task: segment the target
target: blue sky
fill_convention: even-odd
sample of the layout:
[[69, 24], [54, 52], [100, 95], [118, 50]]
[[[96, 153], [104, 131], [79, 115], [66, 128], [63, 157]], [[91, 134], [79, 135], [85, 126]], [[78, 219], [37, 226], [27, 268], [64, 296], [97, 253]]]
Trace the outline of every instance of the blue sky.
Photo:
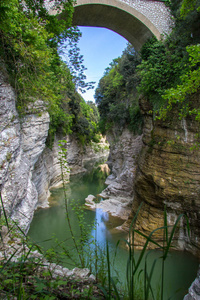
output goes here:
[[[81, 37], [78, 45], [80, 49], [80, 53], [84, 56], [84, 64], [87, 69], [85, 72], [87, 79], [86, 81], [96, 81], [95, 88], [96, 88], [100, 79], [103, 75], [105, 70], [109, 65], [111, 61], [121, 55], [127, 44], [127, 40], [118, 34], [110, 30], [104, 28], [90, 27], [84, 27], [80, 26], [79, 28], [82, 33], [82, 37]], [[83, 98], [87, 101], [91, 100], [94, 101], [94, 96], [95, 89], [90, 90], [85, 92], [87, 93], [82, 94]]]

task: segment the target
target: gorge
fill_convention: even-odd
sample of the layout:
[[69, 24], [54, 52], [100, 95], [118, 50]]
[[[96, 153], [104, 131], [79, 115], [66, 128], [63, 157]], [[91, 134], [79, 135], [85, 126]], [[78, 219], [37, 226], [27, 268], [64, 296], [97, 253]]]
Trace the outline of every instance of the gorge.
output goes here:
[[[19, 226], [27, 232], [35, 210], [39, 206], [43, 207], [48, 206], [49, 189], [62, 183], [60, 168], [59, 155], [58, 137], [56, 137], [52, 150], [46, 147], [45, 142], [48, 134], [49, 124], [49, 115], [41, 101], [34, 102], [34, 108], [30, 106], [27, 115], [22, 119], [20, 119], [16, 110], [16, 99], [14, 91], [8, 83], [1, 72], [1, 114], [1, 128], [1, 151], [0, 155], [1, 167], [0, 171], [1, 185], [1, 193], [6, 211], [8, 216], [19, 222]], [[83, 172], [83, 161], [89, 159], [104, 156], [108, 154], [108, 147], [104, 140], [96, 146], [97, 150], [92, 147], [81, 147], [77, 140], [69, 136], [61, 137], [66, 139], [68, 152], [67, 158], [69, 168], [72, 168], [71, 174]], [[66, 180], [70, 179], [68, 173]]]
[[[200, 100], [199, 87], [200, 83], [199, 0], [195, 0], [188, 6], [188, 0], [170, 0], [170, 7], [175, 23], [170, 35], [162, 40], [157, 40], [147, 27], [136, 49], [141, 49], [140, 54], [129, 44], [121, 57], [113, 60], [100, 81], [95, 93], [96, 105], [86, 102], [77, 92], [77, 88], [88, 88], [84, 81], [82, 58], [78, 51], [77, 42], [79, 35], [76, 29], [71, 29], [73, 9], [72, 4], [64, 1], [59, 1], [55, 3], [62, 12], [59, 18], [47, 10], [42, 0], [35, 7], [31, 1], [2, 0], [0, 14], [1, 19], [0, 30], [2, 45], [0, 52], [0, 172], [2, 257], [6, 258], [3, 239], [6, 223], [8, 231], [8, 219], [14, 222], [27, 235], [35, 209], [48, 207], [49, 203], [50, 189], [57, 187], [64, 181], [68, 182], [72, 174], [84, 173], [84, 162], [90, 159], [105, 157], [110, 149], [106, 169], [110, 168], [111, 172], [106, 181], [107, 187], [99, 194], [104, 200], [94, 206], [92, 195], [86, 202], [93, 209], [97, 207], [123, 219], [123, 224], [117, 229], [127, 232], [135, 219], [135, 233], [134, 246], [140, 250], [151, 232], [155, 242], [149, 244], [150, 250], [163, 241], [163, 235], [174, 233], [173, 247], [178, 250], [188, 251], [199, 258], [200, 254], [200, 203], [199, 140]], [[67, 40], [70, 46], [70, 58], [72, 65], [68, 67], [60, 58], [60, 47]], [[185, 299], [199, 299], [200, 277], [199, 272]], [[64, 147], [67, 166], [65, 175], [60, 169], [60, 139]], [[173, 226], [182, 214], [180, 222], [173, 233]], [[168, 14], [167, 4], [158, 2]], [[75, 77], [72, 73], [77, 66], [79, 74]], [[99, 132], [107, 137], [109, 145]], [[137, 0], [138, 8], [143, 0]], [[10, 264], [9, 258], [3, 268]], [[83, 15], [86, 6], [83, 2]], [[146, 28], [144, 23], [141, 28]]]
[[[132, 216], [136, 211], [142, 197], [144, 203], [144, 207], [137, 220], [136, 227], [147, 233], [162, 225], [163, 206], [167, 205], [168, 223], [173, 225], [179, 213], [185, 213], [190, 220], [191, 232], [191, 238], [197, 246], [199, 242], [198, 211], [198, 202], [191, 202], [189, 196], [195, 194], [198, 200], [198, 151], [194, 150], [188, 150], [188, 146], [193, 144], [198, 127], [194, 120], [180, 121], [177, 125], [177, 120], [171, 120], [163, 126], [160, 121], [153, 122], [149, 104], [145, 99], [141, 97], [140, 102], [141, 110], [145, 117], [143, 135], [134, 135], [128, 129], [124, 129], [119, 136], [119, 128], [114, 128], [106, 135], [110, 145], [110, 152], [108, 163], [112, 172], [106, 180], [108, 187], [100, 194], [105, 200], [99, 204], [102, 209], [122, 218], [126, 222], [121, 226], [124, 231], [130, 226]], [[9, 216], [18, 221], [20, 225], [26, 232], [30, 225], [36, 207], [44, 207], [48, 206], [49, 189], [58, 186], [61, 182], [61, 176], [58, 155], [58, 139], [57, 137], [51, 150], [44, 145], [48, 130], [49, 116], [42, 102], [38, 101], [23, 120], [19, 120], [15, 107], [15, 94], [2, 73], [1, 80], [1, 93], [3, 101], [1, 101], [1, 146], [3, 150], [1, 154], [1, 193], [5, 208]], [[108, 151], [104, 140], [96, 152], [90, 147], [82, 148], [78, 146], [77, 141], [69, 137], [61, 137], [67, 139], [68, 162], [72, 175], [83, 171], [83, 160], [108, 155]], [[177, 241], [175, 245], [178, 249], [186, 249], [198, 256], [197, 248], [187, 242], [187, 233], [181, 228], [177, 235]], [[160, 163], [165, 164], [165, 154], [167, 167], [159, 167]], [[154, 204], [154, 199], [158, 199], [159, 194], [159, 205]], [[137, 238], [137, 244], [141, 244], [141, 238]], [[180, 203], [185, 199], [189, 199], [186, 203]], [[185, 198], [181, 194], [185, 194], [189, 195]], [[190, 178], [191, 182], [185, 183]], [[174, 178], [172, 184], [170, 178]], [[165, 141], [171, 143], [166, 145]], [[186, 192], [184, 190], [186, 184]], [[141, 190], [143, 194], [140, 196]]]

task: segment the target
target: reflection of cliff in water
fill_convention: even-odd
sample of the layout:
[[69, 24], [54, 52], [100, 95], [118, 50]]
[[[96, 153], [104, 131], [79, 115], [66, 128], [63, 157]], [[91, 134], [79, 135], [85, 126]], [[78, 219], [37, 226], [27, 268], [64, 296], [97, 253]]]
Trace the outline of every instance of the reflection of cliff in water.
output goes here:
[[[68, 249], [73, 249], [73, 244], [66, 219], [65, 207], [62, 188], [52, 190], [52, 199], [55, 205], [45, 209], [38, 209], [35, 213], [29, 232], [29, 236], [36, 242], [46, 250], [53, 246], [58, 251], [58, 244], [62, 245], [63, 240]], [[115, 267], [119, 278], [123, 285], [126, 278], [126, 267], [128, 256], [127, 246], [125, 248], [125, 241], [127, 238], [127, 233], [116, 229], [115, 227], [120, 226], [123, 221], [118, 218], [110, 216], [112, 215], [99, 209], [94, 211], [85, 209], [87, 226], [89, 225], [96, 224], [96, 232], [94, 227], [90, 227], [87, 233], [89, 238], [96, 237], [97, 242], [102, 250], [106, 248], [106, 240], [108, 240], [111, 261], [115, 258]], [[169, 298], [171, 294], [174, 294], [178, 287], [182, 288], [181, 293], [172, 300], [183, 300], [183, 295], [187, 293], [187, 289], [194, 278], [198, 267], [197, 259], [187, 253], [171, 252], [166, 264], [165, 291], [165, 299]], [[104, 179], [97, 174], [99, 171], [94, 161], [94, 169], [81, 174], [71, 177], [71, 182], [67, 186], [69, 187], [68, 200], [69, 205], [73, 199], [78, 203], [84, 203], [86, 197], [90, 194], [97, 195], [104, 187]], [[79, 236], [80, 230], [75, 213], [70, 205], [68, 207], [72, 226], [75, 236]], [[148, 261], [150, 265], [153, 263], [154, 259], [160, 257], [162, 253], [155, 251], [150, 251], [148, 256], [151, 257]], [[156, 287], [160, 279], [160, 266], [158, 264], [153, 281], [153, 286]], [[65, 258], [64, 262], [70, 269], [78, 265], [73, 263]], [[77, 261], [76, 253], [72, 251], [73, 259]], [[119, 246], [116, 251], [116, 246], [120, 240]], [[94, 247], [93, 242], [89, 247]], [[137, 257], [141, 253], [137, 251]], [[56, 239], [52, 239], [54, 235]], [[88, 258], [88, 251], [86, 255]]]

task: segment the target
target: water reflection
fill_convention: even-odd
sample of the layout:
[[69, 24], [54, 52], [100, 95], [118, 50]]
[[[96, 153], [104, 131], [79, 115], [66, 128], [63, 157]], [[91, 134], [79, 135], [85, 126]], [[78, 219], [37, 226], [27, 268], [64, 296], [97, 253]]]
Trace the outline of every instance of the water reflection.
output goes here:
[[[182, 300], [187, 291], [188, 288], [195, 277], [198, 267], [198, 260], [191, 254], [186, 252], [172, 251], [169, 255], [165, 263], [165, 269], [164, 276], [165, 280], [164, 287], [164, 300], [170, 299], [173, 300]], [[127, 238], [127, 234], [116, 229], [115, 230], [116, 221], [112, 224], [112, 218], [109, 214], [104, 212], [100, 209], [97, 209], [95, 218], [98, 223], [97, 228], [97, 240], [100, 245], [105, 248], [106, 240], [109, 240], [109, 250], [112, 258], [116, 255], [114, 268], [120, 279], [123, 287], [126, 282], [126, 266], [128, 258], [128, 253], [125, 241]], [[162, 263], [162, 252], [159, 250], [149, 250], [147, 253], [147, 266], [149, 271], [155, 259], [157, 260], [156, 265], [152, 279], [152, 287], [156, 292], [160, 290]], [[136, 261], [137, 261], [141, 252], [136, 250], [135, 257]], [[143, 261], [140, 270], [144, 269], [144, 259]], [[120, 241], [119, 246], [115, 248], [119, 241]], [[139, 275], [142, 281], [143, 276]], [[120, 219], [117, 220], [120, 224]]]
[[[109, 220], [109, 214], [106, 212], [104, 212], [100, 209], [96, 209], [95, 221], [96, 223], [96, 234], [97, 240], [100, 245], [104, 245], [106, 240], [109, 238], [109, 231], [107, 229], [106, 222], [110, 221]], [[92, 235], [95, 235], [95, 229], [93, 229]]]
[[[65, 240], [65, 245], [69, 248], [73, 248], [72, 240], [70, 240], [70, 234], [66, 218], [65, 205], [63, 194], [63, 190], [60, 188], [52, 191], [50, 202], [50, 207], [46, 209], [40, 209], [36, 211], [29, 232], [29, 236], [35, 241], [47, 249], [58, 246], [52, 236], [55, 236], [59, 243]], [[128, 257], [128, 252], [123, 240], [127, 238], [127, 234], [114, 228], [120, 226], [123, 221], [119, 218], [110, 216], [107, 212], [103, 212], [100, 208], [95, 211], [89, 210], [85, 210], [87, 224], [96, 224], [96, 231], [93, 225], [88, 232], [88, 238], [94, 237], [102, 249], [105, 248], [106, 240], [109, 242], [109, 250], [112, 258], [116, 250], [116, 245], [120, 239], [119, 247], [117, 249], [117, 255], [115, 261], [115, 268], [119, 277], [123, 285], [126, 279], [126, 265]], [[172, 252], [167, 261], [165, 272], [165, 300], [175, 293], [178, 287], [182, 288], [180, 293], [170, 299], [176, 300], [183, 299], [183, 295], [187, 292], [187, 289], [195, 277], [198, 266], [198, 260], [189, 254], [182, 252]], [[98, 169], [94, 168], [89, 172], [80, 176], [73, 176], [68, 187], [68, 204], [74, 199], [80, 204], [84, 203], [86, 197], [90, 194], [96, 195], [100, 193], [104, 188], [105, 177], [98, 175]], [[73, 232], [76, 236], [80, 236], [80, 230], [76, 215], [69, 205], [69, 214], [71, 219]], [[154, 276], [154, 286], [158, 285], [160, 281], [160, 264], [157, 264]], [[149, 265], [151, 265], [155, 258], [160, 257], [162, 253], [158, 251], [149, 252]], [[73, 269], [69, 261], [65, 260], [64, 263]], [[92, 252], [95, 246], [91, 245]]]

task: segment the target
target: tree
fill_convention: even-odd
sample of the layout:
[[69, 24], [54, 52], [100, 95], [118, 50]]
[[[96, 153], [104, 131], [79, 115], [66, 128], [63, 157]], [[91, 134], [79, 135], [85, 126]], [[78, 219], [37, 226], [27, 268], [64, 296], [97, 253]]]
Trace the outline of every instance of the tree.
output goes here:
[[198, 0], [183, 0], [181, 6], [180, 13], [181, 17], [186, 18], [190, 12], [195, 10], [196, 9], [199, 13], [200, 9], [200, 5]]
[[[189, 73], [191, 78], [198, 73], [194, 64], [198, 65], [197, 51], [198, 53], [198, 44], [200, 41], [200, 26], [199, 5], [200, 1], [196, 0], [188, 1], [172, 0], [171, 6], [175, 20], [175, 26], [169, 36], [164, 41], [158, 41], [154, 38], [148, 41], [142, 48], [141, 54], [142, 58], [142, 62], [138, 67], [138, 73], [140, 77], [140, 83], [138, 89], [139, 92], [148, 97], [153, 106], [154, 115], [162, 117], [166, 116], [166, 111], [172, 107], [172, 102], [175, 103], [175, 90], [177, 89], [176, 98], [177, 96], [177, 103], [187, 90], [186, 86], [187, 84], [191, 91], [194, 91], [194, 84], [192, 87], [192, 80], [187, 83], [186, 78], [189, 80]], [[195, 86], [198, 86], [198, 77], [195, 81]], [[179, 96], [180, 88], [182, 88], [182, 92]], [[172, 92], [171, 97], [169, 90]]]
[[[122, 54], [122, 56], [112, 61], [109, 66], [106, 70], [103, 77], [100, 80], [97, 88], [95, 92], [95, 98], [98, 108], [100, 115], [100, 120], [99, 125], [103, 134], [109, 128], [115, 124], [123, 129], [124, 126], [129, 126], [129, 128], [133, 130], [137, 129], [140, 130], [142, 122], [141, 121], [139, 126], [134, 126], [134, 119], [136, 115], [132, 112], [134, 111], [133, 107], [138, 107], [138, 103], [136, 95], [136, 86], [138, 82], [138, 78], [136, 75], [136, 67], [139, 63], [140, 59], [138, 55], [135, 51], [133, 47], [129, 44]], [[140, 113], [139, 113], [141, 120], [143, 119]], [[136, 123], [139, 124], [137, 119]]]
[[[186, 114], [196, 114], [196, 119], [200, 121], [200, 108], [195, 108], [191, 109], [189, 104], [187, 101], [188, 96], [195, 93], [199, 90], [200, 86], [200, 44], [192, 45], [185, 47], [189, 55], [189, 58], [187, 66], [187, 70], [180, 78], [180, 84], [173, 88], [166, 90], [164, 95], [162, 96], [168, 103], [167, 107], [162, 109], [160, 114], [160, 118], [165, 118], [167, 114], [172, 108], [174, 104], [181, 104], [182, 108], [179, 112], [180, 118], [185, 117]], [[186, 0], [183, 0], [181, 5], [180, 14], [181, 18], [186, 19], [191, 12], [195, 11], [200, 12], [200, 4], [198, 0], [194, 0], [190, 1]]]
[[[77, 48], [77, 43], [81, 33], [76, 28], [72, 28], [71, 25], [73, 10], [73, 1], [57, 0], [54, 4], [54, 8], [68, 16], [62, 20], [53, 15], [49, 15], [44, 0], [2, 0], [0, 3], [0, 37], [2, 44], [0, 51], [1, 62], [3, 61], [9, 74], [9, 79], [17, 94], [17, 108], [20, 114], [26, 113], [26, 107], [29, 102], [33, 102], [37, 99], [43, 100], [47, 105], [50, 116], [50, 125], [48, 141], [48, 145], [51, 146], [53, 141], [55, 132], [70, 133], [76, 128], [76, 122], [80, 122], [80, 115], [83, 114], [76, 88], [74, 80], [74, 74], [71, 74], [70, 69], [72, 65], [79, 74], [79, 85], [83, 88], [88, 86], [84, 84], [84, 77], [83, 75], [84, 67], [82, 63], [83, 59], [79, 52]], [[71, 51], [69, 58], [71, 62], [70, 68], [64, 63], [60, 57], [62, 51], [67, 47], [70, 49], [77, 49], [75, 52]], [[86, 119], [88, 126], [84, 120], [84, 128], [92, 126], [91, 121]]]

